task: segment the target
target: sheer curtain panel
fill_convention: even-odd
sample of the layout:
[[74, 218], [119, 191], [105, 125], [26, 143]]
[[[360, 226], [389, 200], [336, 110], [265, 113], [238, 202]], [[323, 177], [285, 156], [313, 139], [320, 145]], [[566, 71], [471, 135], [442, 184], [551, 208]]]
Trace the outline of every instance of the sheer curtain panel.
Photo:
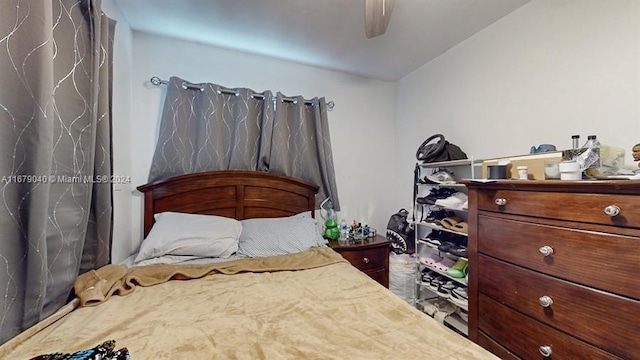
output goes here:
[[271, 91], [258, 93], [246, 88], [228, 89], [216, 84], [191, 84], [177, 77], [170, 77], [161, 120], [160, 129], [149, 177], [150, 182], [187, 173], [220, 170], [240, 170], [263, 171], [300, 178], [321, 187], [316, 199], [317, 205], [330, 196], [335, 210], [340, 210], [335, 178], [325, 98], [306, 100], [300, 96], [289, 98], [278, 92], [275, 97]]
[[0, 185], [0, 226], [3, 238], [0, 244], [0, 344], [50, 314], [66, 303], [78, 273], [107, 264], [110, 259], [112, 217], [112, 191], [109, 179], [112, 173], [111, 147], [111, 50], [115, 23], [102, 14], [100, 0], [2, 0], [0, 7]]

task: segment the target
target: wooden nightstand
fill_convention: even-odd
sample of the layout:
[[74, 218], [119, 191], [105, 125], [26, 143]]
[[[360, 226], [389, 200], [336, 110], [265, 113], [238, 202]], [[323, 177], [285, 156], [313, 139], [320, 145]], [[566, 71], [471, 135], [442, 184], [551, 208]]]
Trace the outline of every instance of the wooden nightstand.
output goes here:
[[339, 253], [354, 266], [387, 288], [389, 287], [389, 267], [390, 241], [379, 234], [374, 237], [356, 241], [352, 240], [346, 244], [335, 241], [330, 242], [331, 248]]

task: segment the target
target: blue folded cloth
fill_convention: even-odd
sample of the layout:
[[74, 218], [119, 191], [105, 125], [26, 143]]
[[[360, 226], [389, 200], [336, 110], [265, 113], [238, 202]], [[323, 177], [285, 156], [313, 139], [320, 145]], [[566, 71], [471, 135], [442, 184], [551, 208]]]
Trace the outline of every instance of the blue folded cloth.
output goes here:
[[551, 144], [542, 144], [537, 147], [536, 146], [532, 146], [530, 149], [530, 154], [542, 153], [545, 152], [556, 151], [556, 146]]

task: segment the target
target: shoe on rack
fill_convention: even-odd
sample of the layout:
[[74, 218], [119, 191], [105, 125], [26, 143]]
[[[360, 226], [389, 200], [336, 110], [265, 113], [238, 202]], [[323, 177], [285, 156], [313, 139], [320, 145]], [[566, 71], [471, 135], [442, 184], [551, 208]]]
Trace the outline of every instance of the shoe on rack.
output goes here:
[[462, 221], [452, 226], [451, 230], [462, 233], [467, 234], [468, 234], [468, 223], [464, 222], [466, 221]]
[[455, 287], [451, 292], [450, 296], [450, 300], [455, 304], [464, 308], [468, 307], [468, 289], [464, 287]]
[[449, 268], [455, 264], [455, 261], [449, 258], [445, 257], [444, 258], [435, 264], [434, 266], [436, 270], [442, 272], [442, 273], [446, 273]]
[[444, 299], [439, 299], [439, 300], [434, 303], [434, 304], [438, 311], [439, 312], [445, 313], [447, 315], [453, 314], [456, 310], [456, 306], [450, 302]]
[[468, 237], [467, 235], [455, 234], [451, 233], [450, 240], [451, 241], [455, 243], [460, 246], [464, 246], [466, 247], [468, 243]]
[[456, 193], [455, 189], [435, 187], [431, 189], [429, 194], [423, 197], [417, 197], [415, 201], [419, 204], [428, 205], [434, 205], [437, 200], [445, 199], [451, 196]]
[[418, 181], [420, 184], [424, 184], [439, 185], [439, 184], [434, 182], [430, 180], [429, 180], [427, 176], [423, 176], [425, 177], [418, 179]]
[[[456, 312], [460, 317], [463, 321], [468, 323], [468, 311], [463, 308], [464, 307], [459, 306], [456, 310]], [[453, 301], [452, 297], [451, 300]]]
[[446, 170], [441, 170], [426, 176], [426, 179], [434, 183], [441, 184], [451, 185], [452, 184], [456, 184], [456, 181], [452, 173], [451, 173]]
[[424, 239], [427, 243], [436, 247], [440, 246], [443, 242], [443, 238], [442, 233], [440, 230], [433, 230]]
[[[439, 208], [435, 209], [430, 209], [428, 214], [427, 215], [424, 219], [424, 221], [433, 224], [442, 226], [442, 219], [443, 219], [456, 216], [454, 212], [450, 210]], [[435, 205], [435, 200], [434, 203]]]
[[441, 226], [447, 229], [451, 230], [455, 230], [455, 228], [454, 227], [463, 220], [456, 216], [450, 216], [442, 219], [440, 221]]
[[455, 243], [448, 241], [445, 242], [438, 246], [438, 250], [442, 251], [443, 252], [450, 252], [450, 250], [456, 246]]
[[467, 267], [468, 263], [466, 259], [458, 258], [458, 259], [455, 263], [455, 264], [448, 268], [449, 269], [445, 272], [450, 276], [456, 278], [464, 278], [465, 276], [465, 270]]
[[429, 198], [429, 196], [424, 196], [426, 197], [417, 197], [416, 199], [416, 203], [423, 205], [434, 205], [436, 199]]
[[443, 258], [435, 254], [432, 253], [425, 256], [420, 256], [419, 261], [422, 264], [432, 268], [435, 268], [436, 264], [443, 260]]
[[437, 274], [436, 275], [432, 277], [427, 286], [427, 287], [433, 291], [437, 291], [438, 288], [445, 282], [443, 277], [441, 275]]
[[442, 199], [436, 199], [434, 202], [435, 205], [441, 206], [446, 208], [455, 209], [461, 209], [463, 204], [468, 201], [467, 194], [460, 192], [456, 192], [449, 197]]
[[437, 288], [436, 293], [440, 296], [444, 298], [449, 298], [451, 295], [452, 291], [455, 287], [451, 281], [448, 281], [443, 283]]
[[455, 245], [455, 246], [449, 249], [449, 253], [456, 256], [461, 257], [467, 258], [468, 256], [467, 247], [462, 245]]
[[424, 268], [421, 272], [421, 281], [428, 284], [435, 275], [437, 274], [427, 268]]
[[434, 315], [438, 310], [438, 308], [434, 305], [435, 301], [433, 300], [425, 300], [425, 301], [421, 303], [423, 312], [432, 317], [434, 316]]

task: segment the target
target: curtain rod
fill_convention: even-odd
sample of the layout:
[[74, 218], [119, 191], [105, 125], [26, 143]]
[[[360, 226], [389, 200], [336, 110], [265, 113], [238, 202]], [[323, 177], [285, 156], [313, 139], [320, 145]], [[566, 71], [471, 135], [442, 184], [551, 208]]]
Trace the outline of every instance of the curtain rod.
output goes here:
[[[183, 82], [181, 86], [185, 89], [190, 89], [204, 91], [204, 86]], [[160, 78], [155, 76], [150, 79], [151, 83], [156, 86], [165, 85], [169, 83], [169, 81], [160, 79]], [[218, 90], [221, 94], [222, 93], [233, 95], [237, 95], [237, 92], [233, 90], [220, 87]], [[334, 101], [328, 101], [326, 104], [328, 110], [333, 110], [335, 105]], [[296, 99], [292, 98], [288, 98], [284, 97], [283, 101], [292, 103], [296, 103]], [[255, 98], [264, 99], [264, 96], [261, 94], [252, 94], [251, 96]], [[305, 101], [305, 104], [312, 104], [312, 101]]]

